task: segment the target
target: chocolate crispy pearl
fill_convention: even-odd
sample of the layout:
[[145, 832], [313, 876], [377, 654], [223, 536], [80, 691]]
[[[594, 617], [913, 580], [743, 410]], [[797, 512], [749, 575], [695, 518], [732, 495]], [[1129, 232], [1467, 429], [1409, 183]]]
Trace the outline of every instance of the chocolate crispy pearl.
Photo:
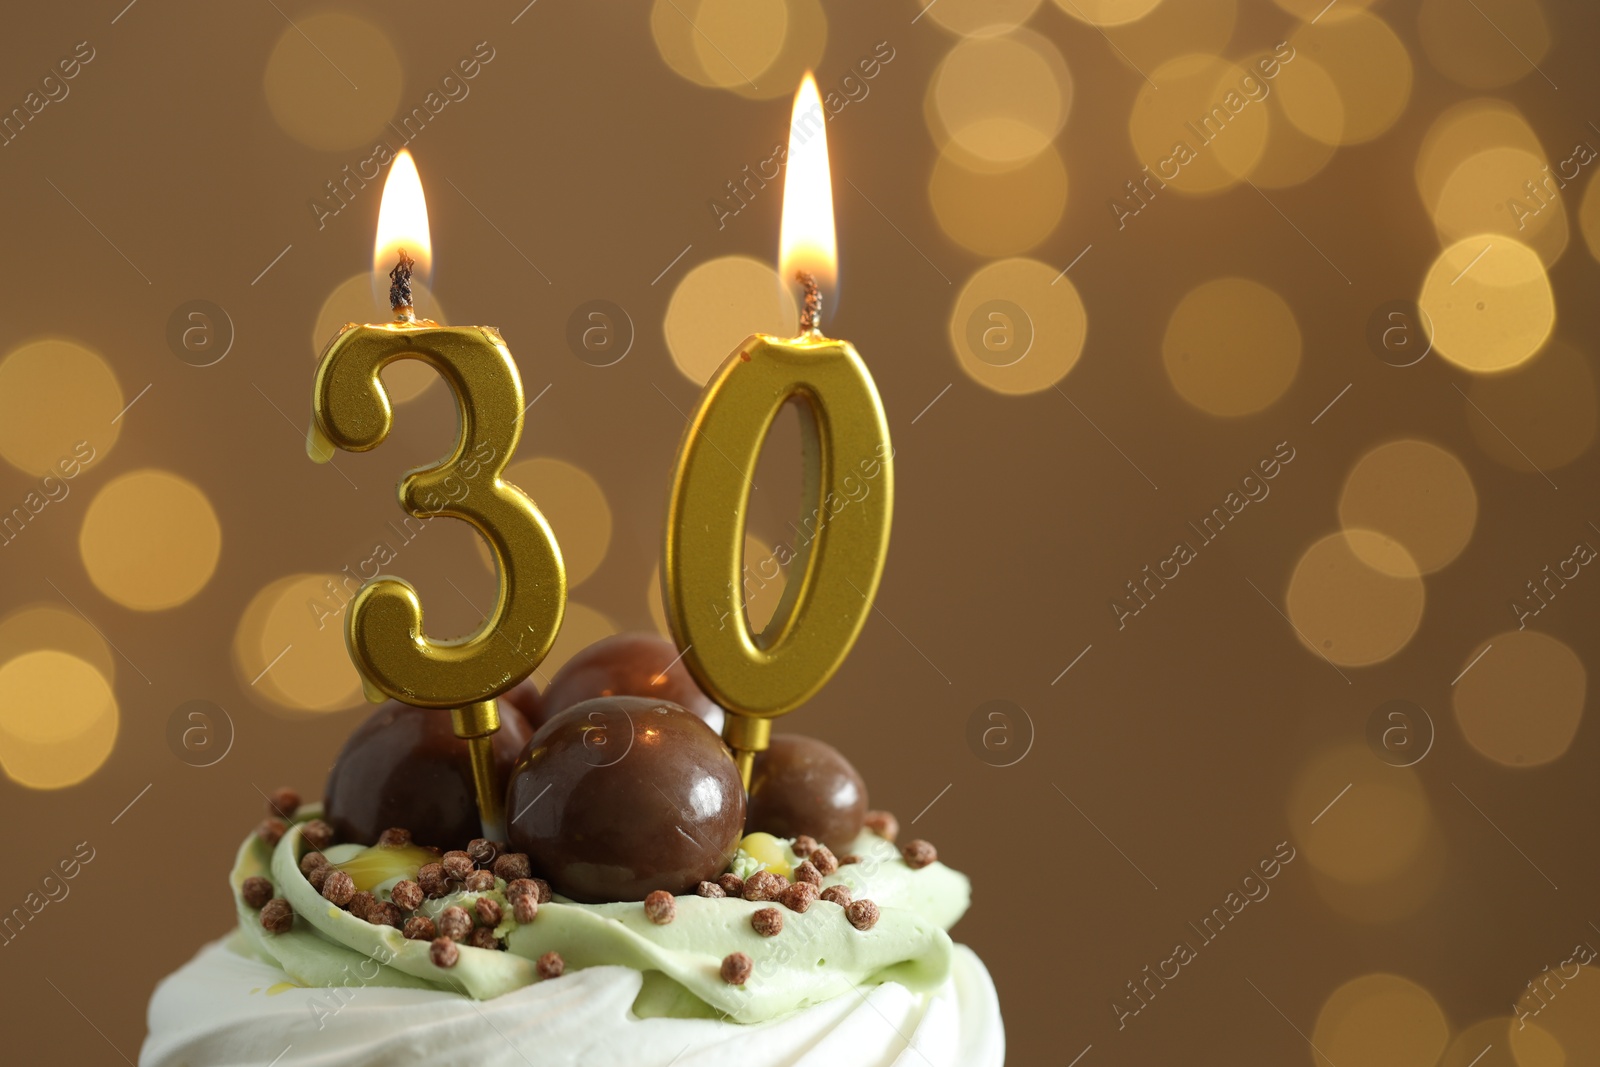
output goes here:
[[745, 800], [737, 768], [723, 742], [698, 716], [666, 702], [634, 697], [611, 697], [586, 701], [557, 714], [535, 733], [513, 776], [506, 801], [511, 848], [526, 855], [557, 891], [583, 902], [638, 901], [658, 888], [678, 896], [721, 873], [734, 856], [744, 823]]
[[[391, 700], [379, 706], [347, 741], [332, 768], [325, 791], [325, 818], [335, 827], [340, 840], [371, 844], [391, 827], [406, 827], [419, 844], [459, 849], [482, 834], [466, 741], [454, 737], [448, 710], [416, 708]], [[504, 700], [500, 705], [501, 726], [492, 743], [496, 759], [504, 776], [532, 733], [520, 711]]]
[[746, 825], [749, 832], [763, 831], [783, 838], [806, 835], [841, 850], [861, 833], [867, 805], [867, 791], [861, 776], [843, 755], [823, 741], [794, 734], [773, 735], [769, 748], [755, 756]]
[[703, 718], [715, 733], [721, 733], [725, 713], [699, 688], [684, 663], [679, 649], [670, 641], [656, 634], [624, 633], [607, 637], [580, 651], [557, 672], [544, 696], [542, 711], [529, 719], [535, 731], [558, 713], [575, 704], [598, 697], [621, 696], [644, 697], [675, 704]]

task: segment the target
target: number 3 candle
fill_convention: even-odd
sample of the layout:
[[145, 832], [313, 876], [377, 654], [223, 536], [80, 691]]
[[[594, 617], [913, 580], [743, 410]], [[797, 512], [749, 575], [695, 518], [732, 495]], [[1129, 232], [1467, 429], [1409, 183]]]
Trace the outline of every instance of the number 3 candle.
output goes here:
[[397, 320], [377, 325], [347, 325], [325, 350], [315, 379], [309, 453], [323, 462], [334, 450], [367, 451], [383, 443], [392, 426], [392, 409], [380, 372], [394, 360], [420, 359], [438, 371], [455, 393], [459, 431], [453, 450], [439, 462], [407, 472], [397, 484], [400, 505], [419, 518], [446, 515], [470, 523], [487, 541], [500, 578], [494, 610], [474, 634], [439, 641], [424, 633], [422, 607], [414, 588], [402, 579], [379, 575], [361, 588], [347, 614], [346, 644], [373, 701], [388, 696], [421, 707], [451, 709], [454, 733], [469, 742], [480, 817], [488, 837], [504, 840], [504, 783], [497, 781], [489, 738], [500, 726], [494, 698], [527, 676], [547, 654], [560, 627], [566, 596], [565, 570], [552, 532], [532, 500], [501, 476], [522, 435], [524, 399], [518, 372], [502, 337], [491, 327], [448, 327], [414, 317], [409, 281], [417, 259], [429, 255], [426, 209], [417, 172], [409, 154], [402, 151], [391, 166], [381, 202], [375, 260], [378, 271], [392, 255], [390, 300]]
[[[662, 574], [668, 621], [686, 664], [703, 689], [728, 712], [723, 736], [734, 752], [747, 789], [755, 754], [769, 744], [771, 720], [805, 702], [832, 676], [848, 653], [864, 622], [879, 582], [889, 537], [893, 495], [892, 450], [883, 406], [867, 367], [851, 344], [825, 337], [820, 330], [821, 290], [835, 279], [836, 257], [824, 114], [814, 79], [808, 72], [797, 94], [791, 122], [780, 244], [780, 273], [799, 282], [805, 298], [799, 336], [788, 340], [757, 334], [744, 341], [714, 374], [684, 435], [669, 504]], [[751, 482], [766, 435], [785, 402], [801, 408], [805, 507], [802, 529], [781, 603], [762, 634], [751, 632], [743, 599], [744, 533]]]

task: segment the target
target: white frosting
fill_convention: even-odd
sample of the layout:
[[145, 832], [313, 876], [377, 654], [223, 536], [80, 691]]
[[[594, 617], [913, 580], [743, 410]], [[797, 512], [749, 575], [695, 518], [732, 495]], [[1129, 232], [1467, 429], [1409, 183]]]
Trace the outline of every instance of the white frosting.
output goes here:
[[436, 1067], [770, 1067], [1000, 1067], [1004, 1060], [1004, 1034], [995, 989], [981, 961], [965, 946], [956, 946], [950, 978], [941, 988], [919, 995], [894, 982], [844, 991], [827, 1001], [762, 1022], [742, 1025], [713, 1019], [639, 1018], [630, 1011], [644, 982], [640, 971], [620, 966], [591, 967], [480, 1002], [448, 992], [360, 986], [358, 979], [345, 989], [299, 987], [282, 970], [238, 953], [219, 940], [159, 984], [151, 1001], [140, 1067], [349, 1067], [416, 1062]]

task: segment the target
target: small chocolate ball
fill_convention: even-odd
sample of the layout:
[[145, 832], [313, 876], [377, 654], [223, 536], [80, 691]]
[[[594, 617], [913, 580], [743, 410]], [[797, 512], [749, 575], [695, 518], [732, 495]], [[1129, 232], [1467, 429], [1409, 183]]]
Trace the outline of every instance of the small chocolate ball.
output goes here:
[[867, 806], [867, 791], [861, 776], [842, 754], [822, 741], [796, 734], [773, 735], [768, 749], [756, 755], [751, 780], [746, 825], [749, 832], [764, 832], [783, 837], [809, 836], [841, 850], [860, 834]]
[[528, 716], [535, 731], [556, 714], [580, 702], [598, 697], [635, 696], [673, 703], [703, 718], [715, 733], [721, 734], [725, 713], [698, 686], [685, 665], [679, 649], [671, 641], [659, 635], [635, 632], [611, 635], [578, 652], [554, 676], [542, 699], [542, 711]]
[[[454, 736], [448, 710], [416, 708], [390, 699], [378, 707], [347, 740], [330, 773], [324, 793], [325, 816], [337, 832], [339, 840], [371, 845], [390, 827], [408, 829], [417, 844], [457, 850], [482, 834], [467, 743]], [[503, 781], [532, 732], [521, 712], [502, 700], [500, 707], [501, 728], [493, 737], [494, 753]]]
[[745, 797], [737, 768], [727, 747], [700, 717], [665, 701], [618, 695], [585, 701], [558, 713], [534, 734], [512, 777], [506, 800], [511, 848], [529, 855], [533, 868], [545, 874], [556, 891], [583, 902], [641, 901], [655, 889], [684, 895], [702, 881], [716, 878], [733, 858], [744, 829]]

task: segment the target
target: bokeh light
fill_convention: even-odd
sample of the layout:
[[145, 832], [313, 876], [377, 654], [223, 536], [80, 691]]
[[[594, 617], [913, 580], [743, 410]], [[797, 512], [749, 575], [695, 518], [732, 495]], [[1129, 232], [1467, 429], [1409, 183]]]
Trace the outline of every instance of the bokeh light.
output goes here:
[[[1284, 188], [1302, 184], [1322, 171], [1333, 157], [1337, 142], [1316, 139], [1301, 131], [1291, 119], [1285, 108], [1286, 99], [1283, 93], [1273, 90], [1265, 100], [1269, 117], [1269, 132], [1264, 152], [1249, 174], [1250, 181], [1259, 186], [1269, 188]], [[1308, 82], [1317, 77], [1327, 77], [1326, 72], [1304, 56], [1297, 56], [1293, 63], [1302, 80]], [[1243, 67], [1260, 70], [1260, 63], [1276, 61], [1270, 52], [1261, 52], [1244, 59]], [[1301, 109], [1306, 110], [1318, 95], [1308, 88], [1301, 96]], [[1339, 121], [1341, 129], [1343, 121], [1341, 100], [1339, 104]], [[1287, 69], [1279, 64], [1279, 77]]]
[[1592, 176], [1587, 184], [1580, 204], [1579, 223], [1587, 247], [1592, 257], [1600, 260], [1600, 184]]
[[1219, 416], [1238, 416], [1261, 411], [1280, 398], [1295, 378], [1301, 358], [1301, 334], [1290, 306], [1274, 291], [1254, 280], [1227, 276], [1200, 284], [1183, 297], [1172, 311], [1161, 347], [1166, 373], [1180, 396], [1200, 410]]
[[0, 456], [24, 473], [61, 479], [70, 473], [75, 476], [84, 464], [105, 458], [118, 438], [123, 421], [118, 418], [126, 402], [113, 369], [99, 355], [80, 345], [63, 339], [46, 339], [20, 345], [0, 360]]
[[1338, 84], [1329, 72], [1309, 56], [1297, 54], [1293, 61], [1281, 65], [1277, 85], [1277, 102], [1285, 118], [1297, 130], [1315, 142], [1330, 146], [1345, 143], [1346, 115], [1344, 103]]
[[1508, 102], [1493, 98], [1477, 98], [1455, 104], [1443, 111], [1431, 124], [1423, 138], [1416, 157], [1415, 177], [1419, 195], [1430, 213], [1434, 212], [1445, 184], [1463, 162], [1472, 155], [1496, 147], [1517, 148], [1542, 159], [1544, 151], [1539, 139], [1521, 112]]
[[1539, 0], [1473, 0], [1468, 5], [1451, 0], [1423, 0], [1418, 18], [1419, 36], [1430, 63], [1442, 74], [1461, 85], [1477, 89], [1504, 86], [1534, 73], [1547, 54], [1553, 40]]
[[[1405, 439], [1390, 442], [1368, 451], [1355, 465], [1345, 480], [1337, 509], [1344, 529], [1370, 529], [1399, 542], [1421, 573], [1433, 573], [1453, 561], [1467, 545], [1475, 528], [1478, 512], [1478, 497], [1467, 469], [1452, 453], [1430, 442]], [[1364, 561], [1380, 570], [1393, 559], [1386, 551]], [[1350, 546], [1359, 552], [1370, 543], [1369, 539], [1353, 539]]]
[[1555, 179], [1546, 173], [1546, 157], [1516, 146], [1495, 146], [1465, 157], [1445, 181], [1433, 207], [1433, 221], [1444, 244], [1481, 233], [1499, 233], [1514, 237], [1538, 252], [1545, 265], [1553, 264], [1567, 247], [1569, 236], [1568, 215]]
[[280, 129], [306, 146], [324, 152], [371, 146], [395, 114], [401, 87], [401, 66], [393, 46], [382, 30], [365, 20], [343, 12], [324, 12], [298, 18], [281, 32], [265, 67], [264, 90], [269, 108]]
[[651, 34], [662, 60], [678, 75], [702, 87], [727, 89], [752, 99], [769, 99], [790, 95], [804, 72], [817, 66], [827, 42], [827, 19], [817, 0], [655, 0], [650, 13]]
[[102, 593], [122, 606], [141, 611], [165, 610], [188, 602], [207, 584], [215, 570], [221, 550], [222, 535], [218, 518], [205, 492], [177, 474], [157, 469], [140, 469], [119, 476], [99, 489], [85, 512], [78, 540], [79, 553], [91, 580]]
[[1069, 15], [1084, 22], [1103, 27], [1119, 25], [1143, 18], [1155, 10], [1162, 0], [1056, 0], [1057, 5]]
[[665, 315], [664, 330], [667, 345], [677, 369], [698, 385], [704, 385], [735, 348], [755, 332], [782, 337], [794, 336], [798, 328], [798, 310], [789, 286], [782, 284], [772, 266], [750, 257], [733, 255], [709, 260], [688, 271], [674, 290]]
[[[1577, 1067], [1600, 1062], [1600, 976], [1593, 965], [1578, 967], [1575, 978], [1563, 981], [1564, 977], [1551, 979], [1545, 1001], [1532, 1023], [1524, 1029], [1514, 1029], [1511, 1036], [1513, 1052], [1520, 1067], [1561, 1067], [1562, 1063]], [[1558, 968], [1571, 953], [1569, 948], [1561, 957], [1547, 961], [1552, 968]]]
[[[1453, 707], [1465, 738], [1479, 753], [1495, 762], [1514, 767], [1540, 766], [1560, 758], [1569, 749], [1581, 722], [1586, 694], [1586, 668], [1573, 650], [1560, 640], [1529, 628], [1500, 633], [1476, 648], [1463, 660], [1464, 673], [1453, 688]], [[1547, 589], [1553, 591], [1561, 581], [1557, 577]], [[1525, 599], [1537, 604], [1532, 594]]]
[[[611, 508], [599, 483], [586, 471], [566, 461], [548, 457], [537, 457], [517, 461], [508, 466], [503, 479], [523, 490], [533, 500], [550, 525], [560, 549], [566, 570], [569, 588], [575, 588], [595, 573], [605, 558], [611, 542], [613, 525]], [[475, 538], [481, 558], [487, 566], [493, 563], [482, 538]]]
[[1550, 335], [1556, 318], [1551, 284], [1538, 254], [1524, 244], [1499, 234], [1481, 234], [1457, 242], [1442, 251], [1427, 272], [1418, 301], [1435, 350], [1446, 359], [1464, 369], [1481, 373], [1500, 372], [1522, 363], [1536, 353]]
[[1586, 353], [1557, 337], [1530, 359], [1504, 374], [1473, 377], [1466, 392], [1473, 405], [1463, 405], [1463, 416], [1482, 450], [1497, 462], [1513, 470], [1527, 473], [1557, 469], [1582, 455], [1593, 445], [1598, 424], [1595, 376]]
[[50, 603], [37, 603], [20, 608], [6, 616], [0, 623], [0, 665], [25, 653], [47, 649], [65, 652], [88, 663], [110, 684], [115, 685], [116, 661], [112, 650], [103, 636], [82, 616], [71, 610]]
[[[1160, 65], [1139, 88], [1128, 124], [1136, 158], [1151, 172], [1151, 186], [1158, 194], [1163, 185], [1192, 194], [1215, 193], [1238, 183], [1257, 163], [1265, 151], [1270, 121], [1265, 103], [1251, 97], [1251, 85], [1259, 98], [1266, 90], [1258, 74], [1214, 55], [1186, 54]], [[1146, 179], [1141, 175], [1134, 180], [1141, 185]]]
[[[1305, 22], [1316, 19], [1329, 5], [1327, 0], [1274, 0], [1277, 6]], [[1353, 7], [1366, 7], [1374, 0], [1342, 0]]]
[[242, 615], [233, 642], [234, 658], [243, 686], [279, 707], [299, 712], [323, 713], [356, 706], [362, 699], [361, 679], [347, 652], [345, 641], [346, 611], [348, 603], [362, 584], [357, 577], [332, 574], [293, 574], [270, 583], [253, 597]]
[[[1321, 17], [1300, 27], [1289, 39], [1296, 57], [1284, 65], [1286, 74], [1305, 57], [1326, 72], [1336, 88], [1343, 112], [1341, 144], [1357, 144], [1372, 140], [1390, 128], [1405, 109], [1412, 87], [1413, 68], [1404, 44], [1384, 20], [1364, 9], [1341, 3], [1326, 10]], [[1323, 87], [1309, 83], [1304, 87], [1319, 101], [1306, 107], [1315, 114], [1326, 110]], [[1290, 97], [1294, 91], [1287, 84], [1280, 90]]]
[[1509, 1042], [1511, 1029], [1518, 1021], [1512, 1016], [1499, 1016], [1479, 1020], [1454, 1035], [1435, 1067], [1521, 1067], [1513, 1055]]
[[1013, 258], [990, 263], [973, 274], [963, 286], [954, 305], [948, 327], [950, 340], [963, 370], [980, 385], [1004, 395], [1030, 394], [1052, 387], [1070, 371], [1082, 353], [1087, 331], [1087, 316], [1081, 300], [1069, 278], [1057, 269], [1033, 259]]
[[1344, 983], [1327, 998], [1319, 1012], [1309, 1041], [1329, 1062], [1379, 1067], [1415, 1067], [1419, 1064], [1434, 1064], [1449, 1041], [1449, 1026], [1441, 1007], [1428, 991], [1409, 979], [1394, 974], [1378, 973], [1361, 976]]
[[1297, 775], [1289, 795], [1287, 817], [1295, 842], [1315, 869], [1335, 881], [1355, 885], [1373, 885], [1395, 877], [1414, 860], [1433, 826], [1433, 811], [1419, 778], [1412, 769], [1392, 767], [1374, 758], [1362, 745], [1344, 744], [1317, 753]]
[[590, 645], [620, 631], [613, 620], [599, 610], [569, 599], [560, 631], [549, 653], [538, 669], [538, 677], [545, 679], [552, 677], [570, 658]]
[[1067, 67], [1054, 45], [1037, 33], [1022, 29], [1003, 36], [972, 37], [958, 42], [940, 63], [930, 82], [924, 113], [936, 143], [968, 159], [969, 168], [979, 161], [1002, 167], [1017, 167], [1049, 147], [1065, 123], [1071, 106], [1073, 83]]
[[1412, 639], [1421, 621], [1425, 598], [1424, 586], [1414, 560], [1400, 543], [1371, 530], [1350, 529], [1324, 537], [1310, 546], [1297, 563], [1288, 587], [1286, 610], [1302, 641], [1334, 663], [1343, 666], [1367, 666], [1393, 657]]
[[[343, 280], [325, 299], [316, 317], [311, 336], [313, 356], [319, 360], [324, 349], [335, 339], [346, 324], [386, 323], [393, 319], [385, 288], [380, 294], [371, 271], [363, 271]], [[441, 379], [436, 371], [420, 360], [402, 359], [390, 364], [381, 374], [392, 403], [403, 403], [419, 396]], [[430, 288], [423, 281], [413, 278], [413, 308], [417, 317], [447, 323], [448, 319]]]
[[60, 650], [44, 649], [24, 653], [0, 665], [0, 767], [13, 781], [32, 789], [59, 789], [79, 783], [99, 769], [113, 751], [118, 733], [120, 712], [109, 681], [90, 662]]
[[1068, 192], [1067, 171], [1057, 150], [1048, 147], [1021, 166], [997, 172], [970, 169], [948, 151], [940, 154], [929, 182], [929, 194], [939, 226], [957, 243], [982, 255], [996, 257], [1013, 255], [1033, 249], [1054, 231], [1065, 210]]

